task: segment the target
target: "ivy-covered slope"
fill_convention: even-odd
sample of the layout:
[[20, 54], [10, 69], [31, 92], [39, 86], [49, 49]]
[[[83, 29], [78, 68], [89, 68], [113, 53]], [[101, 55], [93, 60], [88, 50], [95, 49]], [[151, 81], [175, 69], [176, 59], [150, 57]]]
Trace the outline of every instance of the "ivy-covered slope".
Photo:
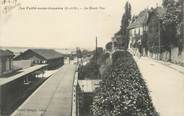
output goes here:
[[157, 116], [157, 114], [150, 98], [148, 89], [144, 80], [143, 79], [135, 61], [130, 53], [126, 51], [117, 52], [113, 54], [113, 63], [105, 72], [102, 78], [103, 78], [99, 88], [97, 89], [96, 94], [93, 99], [93, 103], [91, 107], [91, 111], [94, 116]]

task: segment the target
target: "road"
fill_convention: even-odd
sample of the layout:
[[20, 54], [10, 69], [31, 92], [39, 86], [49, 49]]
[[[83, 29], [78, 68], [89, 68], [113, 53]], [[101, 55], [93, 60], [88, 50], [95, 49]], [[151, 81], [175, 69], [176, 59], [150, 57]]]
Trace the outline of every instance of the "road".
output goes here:
[[170, 67], [167, 66], [148, 58], [144, 58], [144, 57], [139, 59], [137, 58], [136, 60], [143, 77], [147, 83], [154, 105], [155, 106], [157, 111], [159, 112], [160, 116], [184, 116], [184, 74], [183, 74], [179, 71], [175, 70]]
[[76, 67], [77, 66], [68, 64], [66, 65], [65, 65], [61, 68], [52, 76], [37, 89], [21, 106], [11, 115], [13, 116], [71, 116], [72, 104], [72, 98], [73, 84]]

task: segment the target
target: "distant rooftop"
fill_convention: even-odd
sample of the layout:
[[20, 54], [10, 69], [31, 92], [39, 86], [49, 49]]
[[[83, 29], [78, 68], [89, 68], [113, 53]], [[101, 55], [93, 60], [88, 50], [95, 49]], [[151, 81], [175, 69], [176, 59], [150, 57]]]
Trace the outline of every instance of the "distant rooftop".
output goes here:
[[63, 54], [60, 53], [52, 49], [29, 49], [27, 50], [16, 57], [14, 58], [17, 59], [18, 59], [23, 56], [23, 58], [25, 54], [26, 55], [28, 53], [34, 53], [38, 55], [46, 60], [56, 59], [57, 58], [64, 57]]
[[1, 50], [0, 48], [0, 57], [3, 56], [14, 56], [13, 52], [12, 52], [8, 50]]
[[157, 8], [151, 10], [151, 13], [156, 13], [156, 15], [160, 18], [164, 16], [166, 12], [166, 9], [165, 9], [161, 7], [157, 7]]
[[58, 57], [62, 57], [64, 56], [60, 53], [52, 49], [29, 49], [32, 51], [43, 57], [48, 60], [51, 59], [60, 58]]

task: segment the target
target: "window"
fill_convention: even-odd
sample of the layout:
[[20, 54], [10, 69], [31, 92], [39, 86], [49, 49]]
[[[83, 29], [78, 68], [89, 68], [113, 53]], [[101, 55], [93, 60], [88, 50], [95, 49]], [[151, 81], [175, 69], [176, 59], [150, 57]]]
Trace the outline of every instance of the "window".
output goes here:
[[46, 60], [43, 60], [42, 62], [43, 64], [46, 63]]
[[28, 77], [25, 77], [24, 80], [24, 85], [29, 85], [30, 84], [29, 81]]
[[25, 85], [29, 85], [31, 81], [30, 82], [28, 77], [25, 77], [24, 79], [24, 83]]
[[11, 71], [12, 67], [12, 61], [13, 60], [9, 59], [9, 68]]

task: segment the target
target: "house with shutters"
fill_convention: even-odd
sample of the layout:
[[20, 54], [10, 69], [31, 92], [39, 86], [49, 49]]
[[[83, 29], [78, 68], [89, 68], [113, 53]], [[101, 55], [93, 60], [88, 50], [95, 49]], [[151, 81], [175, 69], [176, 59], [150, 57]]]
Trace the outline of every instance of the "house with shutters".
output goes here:
[[139, 50], [140, 53], [141, 51], [144, 55], [145, 50], [146, 51], [143, 45], [143, 41], [147, 38], [143, 36], [145, 35], [144, 34], [148, 31], [148, 27], [147, 22], [149, 18], [149, 11], [150, 10], [147, 9], [143, 10], [143, 11], [139, 13], [139, 15], [135, 17], [135, 18], [132, 22], [128, 27], [129, 35], [129, 42], [128, 49], [133, 51], [135, 52]]

